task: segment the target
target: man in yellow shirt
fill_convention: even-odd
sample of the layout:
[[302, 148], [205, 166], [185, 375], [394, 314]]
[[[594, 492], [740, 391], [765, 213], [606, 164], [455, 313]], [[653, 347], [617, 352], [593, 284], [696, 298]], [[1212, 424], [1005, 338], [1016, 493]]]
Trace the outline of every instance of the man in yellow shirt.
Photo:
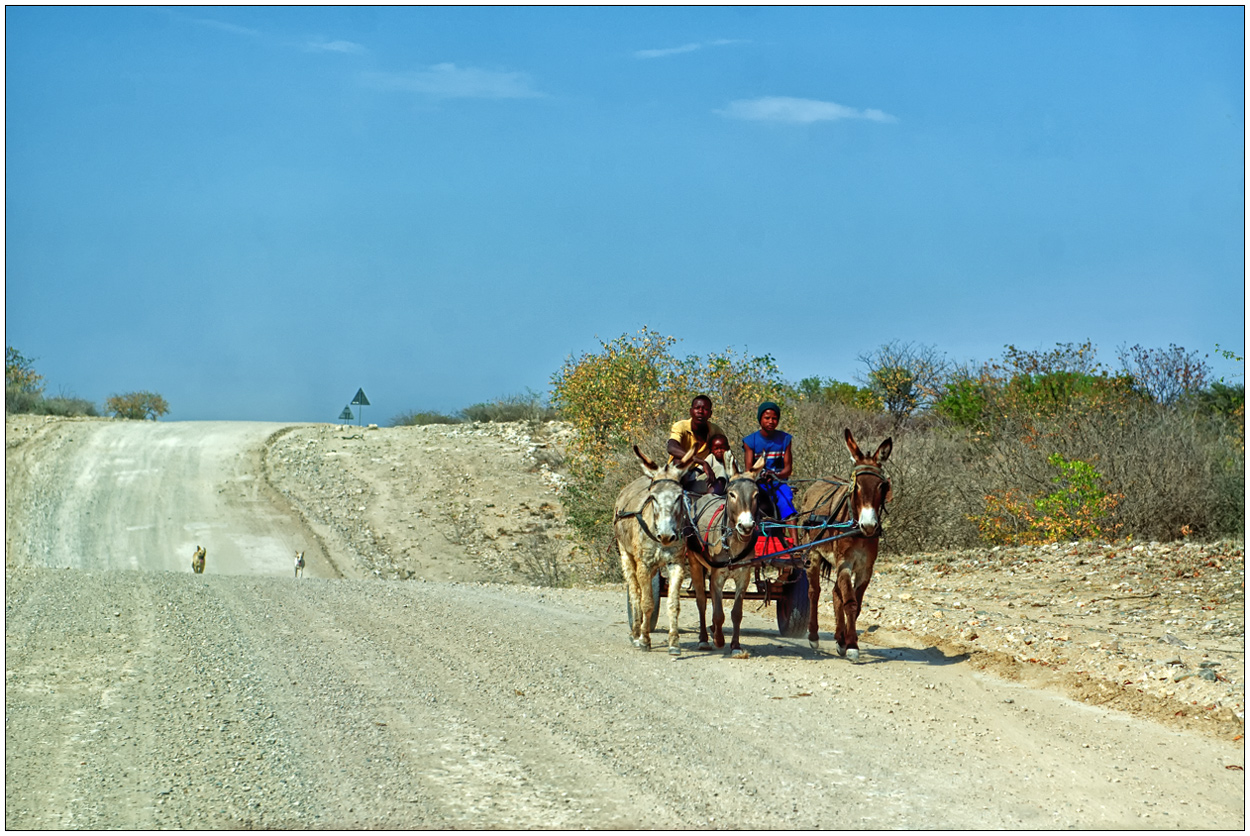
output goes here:
[[[709, 484], [715, 479], [705, 459], [711, 454], [711, 440], [713, 436], [724, 435], [723, 430], [710, 420], [712, 412], [712, 402], [708, 396], [699, 394], [692, 401], [688, 418], [672, 424], [667, 449], [671, 460], [680, 460], [692, 447], [695, 452], [695, 460], [700, 462]], [[686, 477], [688, 478], [696, 472], [691, 471]]]

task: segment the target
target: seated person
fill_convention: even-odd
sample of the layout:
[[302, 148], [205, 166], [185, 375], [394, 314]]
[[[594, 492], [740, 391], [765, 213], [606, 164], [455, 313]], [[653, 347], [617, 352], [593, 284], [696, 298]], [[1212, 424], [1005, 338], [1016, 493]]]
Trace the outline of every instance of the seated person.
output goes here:
[[765, 461], [765, 473], [760, 482], [761, 489], [767, 498], [766, 503], [771, 502], [773, 513], [767, 514], [775, 519], [784, 519], [796, 514], [791, 487], [786, 482], [793, 471], [792, 436], [778, 429], [781, 408], [774, 402], [766, 401], [760, 405], [757, 414], [760, 430], [743, 439], [745, 468], [749, 470], [761, 455]]
[[[686, 489], [692, 494], [701, 495], [710, 494], [724, 496], [731, 473], [731, 462], [726, 461], [725, 457], [728, 452], [728, 441], [725, 435], [717, 433], [709, 438], [711, 451], [707, 457], [700, 462], [700, 468], [693, 471]], [[711, 475], [703, 469], [704, 464]]]
[[690, 471], [683, 479], [683, 486], [692, 491], [699, 487], [700, 478], [704, 479], [700, 493], [706, 493], [706, 489], [715, 478], [705, 459], [711, 454], [711, 437], [717, 435], [724, 435], [723, 430], [711, 421], [712, 403], [708, 396], [700, 394], [691, 401], [690, 418], [673, 423], [667, 448], [671, 461], [682, 459], [692, 448], [701, 467]]
[[712, 480], [709, 493], [724, 496], [729, 478], [733, 475], [730, 472], [730, 463], [725, 461], [725, 455], [728, 451], [728, 441], [726, 436], [722, 434], [715, 434], [710, 439], [711, 453], [705, 461], [709, 466], [712, 472]]

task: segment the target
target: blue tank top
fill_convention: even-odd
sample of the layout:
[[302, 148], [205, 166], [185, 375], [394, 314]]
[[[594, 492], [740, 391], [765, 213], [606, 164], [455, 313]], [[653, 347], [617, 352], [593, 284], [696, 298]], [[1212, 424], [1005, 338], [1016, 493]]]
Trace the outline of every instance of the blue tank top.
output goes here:
[[771, 438], [765, 438], [760, 430], [743, 439], [744, 446], [750, 448], [756, 457], [763, 455], [765, 462], [765, 469], [771, 471], [780, 471], [784, 466], [784, 453], [791, 446], [792, 436], [780, 430], [774, 432]]

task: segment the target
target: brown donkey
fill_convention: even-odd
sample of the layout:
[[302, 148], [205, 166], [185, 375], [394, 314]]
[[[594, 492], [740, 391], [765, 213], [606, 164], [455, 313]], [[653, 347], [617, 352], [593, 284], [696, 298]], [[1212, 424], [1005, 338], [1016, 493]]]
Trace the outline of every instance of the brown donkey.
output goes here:
[[[805, 524], [803, 541], [817, 544], [812, 547], [808, 560], [810, 618], [808, 640], [813, 649], [819, 649], [818, 610], [821, 577], [834, 578], [832, 594], [835, 610], [835, 638], [838, 654], [857, 662], [859, 654], [856, 623], [877, 557], [885, 504], [892, 496], [890, 482], [882, 467], [892, 451], [892, 438], [884, 440], [870, 457], [862, 454], [849, 428], [845, 432], [846, 445], [855, 463], [850, 484], [815, 483], [805, 492], [800, 503], [799, 520]], [[852, 521], [858, 524], [858, 534], [830, 540], [837, 532], [829, 524]]]
[[689, 512], [692, 534], [688, 538], [689, 564], [700, 620], [699, 650], [710, 650], [706, 618], [705, 573], [708, 578], [713, 605], [713, 639], [717, 648], [724, 647], [724, 626], [723, 592], [726, 581], [732, 577], [735, 584], [735, 596], [731, 614], [733, 630], [729, 654], [735, 658], [746, 658], [747, 654], [740, 646], [740, 628], [743, 610], [743, 595], [747, 590], [753, 570], [748, 559], [753, 558], [758, 514], [758, 483], [765, 461], [762, 455], [750, 471], [744, 472], [732, 454], [727, 452], [728, 471], [732, 474], [727, 483], [725, 496], [705, 495], [695, 500]]

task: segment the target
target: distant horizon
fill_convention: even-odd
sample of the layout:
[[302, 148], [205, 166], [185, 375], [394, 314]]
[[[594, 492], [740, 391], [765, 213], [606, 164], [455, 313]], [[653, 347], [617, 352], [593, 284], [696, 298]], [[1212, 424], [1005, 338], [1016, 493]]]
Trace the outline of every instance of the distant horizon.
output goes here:
[[530, 390], [545, 394], [562, 362], [643, 327], [678, 338], [675, 355], [771, 355], [789, 381], [815, 376], [857, 383], [858, 357], [892, 341], [935, 347], [954, 363], [990, 362], [1010, 343], [1029, 351], [1091, 340], [1109, 365], [1120, 346], [1179, 347], [1209, 356], [1215, 376], [1245, 378], [1214, 346], [1245, 355], [1245, 8], [1237, 6], [1087, 7], [706, 7], [6, 6], [6, 337], [58, 391], [102, 405], [111, 393], [158, 391], [179, 420], [265, 420], [331, 423], [362, 386], [384, 423], [405, 411], [451, 412]]
[[[393, 421], [408, 413], [419, 412], [437, 413], [450, 418], [457, 418], [465, 410], [481, 404], [489, 404], [530, 395], [539, 396], [540, 404], [549, 405], [550, 389], [540, 392], [530, 389], [507, 393], [451, 408], [400, 407], [380, 420], [375, 417], [365, 418], [362, 426], [376, 423], [379, 427], [390, 426]], [[175, 404], [170, 404], [170, 412], [157, 420], [164, 421], [249, 421], [265, 423], [300, 423], [357, 425], [360, 420], [359, 407], [350, 403], [356, 394], [354, 390], [336, 414], [340, 415], [345, 407], [351, 409], [352, 419], [285, 418], [229, 417], [222, 416], [181, 418], [177, 416]], [[1241, 364], [1217, 355], [1205, 357], [1212, 370], [1208, 385], [1219, 382], [1232, 386], [1244, 386], [1244, 360]], [[1113, 373], [1124, 370], [1118, 360], [1111, 361], [1098, 360], [1104, 369]], [[785, 376], [783, 368], [783, 382], [794, 386], [802, 380]], [[356, 390], [364, 390], [371, 403], [366, 409], [373, 410], [378, 408], [364, 386]], [[108, 417], [104, 411], [104, 399], [93, 403], [101, 412], [101, 417]], [[863, 382], [855, 380], [842, 380], [838, 382], [864, 386]], [[1043, 351], [1058, 347], [1054, 344], [1030, 350]], [[1001, 356], [977, 362], [977, 365], [1003, 358]], [[46, 382], [49, 390], [57, 389], [52, 382]], [[1143, 348], [1167, 348], [1167, 346], [1143, 346]], [[78, 397], [70, 393], [63, 397]], [[44, 392], [47, 397], [58, 396]], [[820, 375], [821, 379], [830, 380], [826, 376]], [[40, 371], [36, 362], [34, 371]]]

